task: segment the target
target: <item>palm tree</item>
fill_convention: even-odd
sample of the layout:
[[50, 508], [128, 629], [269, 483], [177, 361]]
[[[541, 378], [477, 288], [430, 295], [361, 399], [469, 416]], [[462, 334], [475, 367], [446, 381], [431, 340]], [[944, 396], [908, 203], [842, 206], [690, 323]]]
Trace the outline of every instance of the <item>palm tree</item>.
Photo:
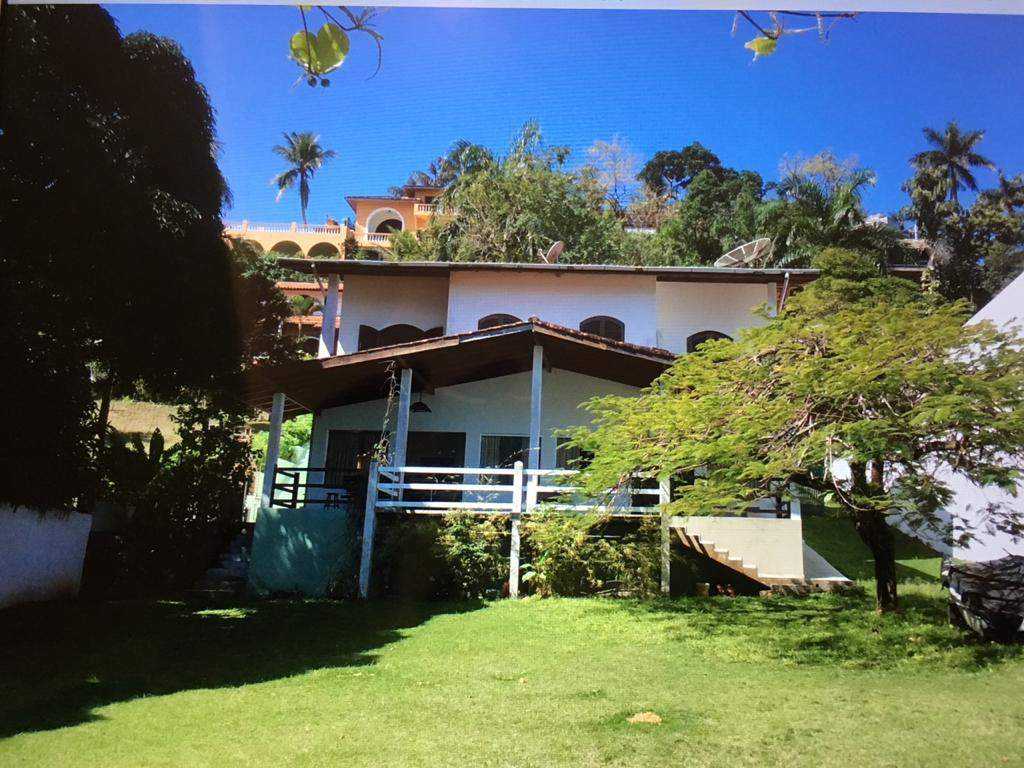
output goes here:
[[849, 172], [845, 178], [831, 186], [804, 174], [790, 174], [775, 186], [780, 199], [771, 203], [762, 210], [759, 228], [764, 235], [773, 238], [772, 266], [809, 267], [814, 256], [827, 247], [837, 247], [875, 253], [882, 264], [902, 261], [905, 256], [899, 234], [884, 222], [871, 220], [865, 214], [862, 203], [862, 195], [865, 187], [875, 184], [875, 175], [868, 170], [858, 169]]
[[290, 167], [275, 177], [272, 183], [278, 187], [277, 200], [298, 181], [301, 211], [303, 224], [307, 224], [306, 214], [310, 195], [309, 181], [328, 159], [335, 157], [335, 151], [323, 148], [319, 142], [319, 137], [309, 132], [292, 132], [284, 134], [285, 146], [277, 145], [273, 147], [273, 151], [289, 163]]
[[984, 131], [975, 130], [963, 132], [955, 121], [950, 121], [943, 134], [931, 128], [925, 128], [923, 132], [928, 142], [934, 148], [915, 154], [911, 161], [916, 165], [941, 170], [946, 178], [947, 193], [951, 202], [958, 203], [958, 190], [963, 189], [978, 190], [978, 183], [971, 169], [978, 167], [984, 167], [994, 171], [995, 167], [992, 162], [974, 150], [984, 136]]

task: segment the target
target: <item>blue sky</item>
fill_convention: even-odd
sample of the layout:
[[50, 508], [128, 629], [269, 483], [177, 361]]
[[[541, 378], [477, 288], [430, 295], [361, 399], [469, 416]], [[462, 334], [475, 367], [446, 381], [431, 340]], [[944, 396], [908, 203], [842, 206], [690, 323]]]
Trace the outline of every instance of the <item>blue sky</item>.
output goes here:
[[385, 38], [383, 71], [370, 80], [376, 56], [370, 40], [355, 36], [349, 59], [325, 89], [295, 83], [300, 70], [287, 59], [287, 40], [301, 26], [297, 10], [285, 7], [189, 6], [110, 6], [124, 34], [142, 28], [177, 40], [191, 59], [216, 108], [222, 167], [235, 197], [231, 218], [284, 222], [300, 218], [297, 194], [286, 195], [278, 204], [269, 181], [282, 167], [270, 150], [284, 131], [314, 130], [338, 155], [314, 181], [309, 221], [350, 216], [345, 194], [382, 194], [462, 137], [500, 150], [527, 119], [539, 120], [547, 142], [569, 145], [580, 162], [592, 141], [621, 136], [640, 157], [698, 140], [716, 152], [728, 166], [755, 170], [774, 180], [781, 156], [830, 148], [840, 156], [855, 155], [879, 176], [866, 201], [872, 211], [891, 212], [904, 202], [899, 187], [909, 174], [907, 157], [924, 147], [920, 129], [958, 119], [962, 127], [987, 130], [981, 150], [1010, 173], [1024, 172], [1024, 61], [1019, 54], [1024, 17], [939, 15], [868, 14], [837, 28], [827, 46], [810, 36], [785, 39], [776, 56], [753, 63], [741, 43], [754, 35], [746, 29], [730, 38], [731, 14], [714, 12], [389, 9], [377, 24]]

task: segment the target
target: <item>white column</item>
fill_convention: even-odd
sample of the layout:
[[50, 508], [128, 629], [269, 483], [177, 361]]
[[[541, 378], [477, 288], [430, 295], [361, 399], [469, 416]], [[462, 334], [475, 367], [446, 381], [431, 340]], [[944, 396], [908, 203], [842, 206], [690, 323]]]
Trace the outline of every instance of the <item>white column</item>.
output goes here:
[[529, 442], [528, 467], [534, 469], [540, 469], [540, 451], [542, 407], [543, 354], [543, 347], [539, 345], [533, 346], [531, 388], [530, 433]]
[[659, 482], [660, 539], [660, 559], [661, 571], [660, 590], [663, 596], [670, 595], [670, 560], [671, 546], [669, 522], [669, 511], [667, 507], [671, 500], [671, 487], [669, 478], [661, 478]]
[[285, 394], [280, 392], [274, 394], [271, 407], [266, 462], [264, 471], [261, 503], [261, 507], [270, 507], [273, 496], [273, 486], [275, 481], [276, 467], [280, 453], [281, 432], [283, 420]]
[[323, 304], [322, 328], [318, 350], [318, 358], [330, 357], [336, 354], [335, 335], [335, 325], [338, 314], [339, 284], [340, 280], [339, 275], [331, 273], [328, 277], [328, 288]]
[[519, 593], [520, 549], [520, 526], [522, 513], [523, 473], [523, 465], [521, 461], [515, 461], [514, 466], [511, 520], [510, 541], [509, 572], [509, 597], [517, 600]]
[[392, 465], [401, 467], [406, 464], [409, 419], [411, 399], [412, 369], [404, 367], [401, 372], [399, 394], [396, 419], [395, 436], [392, 449]]
[[378, 495], [378, 484], [379, 480], [378, 465], [376, 461], [371, 461], [369, 468], [363, 531], [362, 545], [359, 576], [359, 596], [364, 599], [368, 597], [372, 566], [376, 520], [376, 507]]

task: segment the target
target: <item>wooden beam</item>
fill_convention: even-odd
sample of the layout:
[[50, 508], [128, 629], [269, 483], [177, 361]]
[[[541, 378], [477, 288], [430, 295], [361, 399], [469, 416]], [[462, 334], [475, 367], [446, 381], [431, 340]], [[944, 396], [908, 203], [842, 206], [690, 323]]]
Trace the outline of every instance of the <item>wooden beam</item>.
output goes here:
[[671, 549], [669, 519], [670, 513], [667, 507], [671, 500], [671, 487], [669, 478], [661, 478], [659, 482], [660, 528], [661, 541], [660, 546], [661, 573], [660, 590], [662, 595], [669, 596], [670, 592], [670, 585]]

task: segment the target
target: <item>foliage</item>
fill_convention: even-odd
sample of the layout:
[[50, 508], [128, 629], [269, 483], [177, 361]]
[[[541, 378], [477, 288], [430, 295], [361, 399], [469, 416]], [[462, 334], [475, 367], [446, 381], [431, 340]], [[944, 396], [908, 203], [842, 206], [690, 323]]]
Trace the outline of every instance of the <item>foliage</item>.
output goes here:
[[[474, 144], [464, 139], [458, 139], [446, 153], [431, 161], [427, 169], [411, 173], [406, 182], [406, 186], [424, 186], [446, 188], [464, 173], [476, 170], [493, 161], [493, 156], [489, 150], [480, 145]], [[396, 196], [401, 196], [404, 191], [402, 187], [393, 187], [390, 192]]]
[[911, 200], [899, 213], [904, 222], [913, 221], [919, 236], [927, 241], [931, 254], [932, 278], [936, 291], [948, 298], [966, 298], [979, 307], [1024, 269], [1024, 179], [1020, 176], [1008, 179], [1000, 173], [998, 187], [983, 190], [968, 208], [950, 197], [946, 173], [943, 168], [925, 166], [917, 167], [913, 177], [902, 187]]
[[959, 191], [964, 189], [977, 190], [978, 184], [973, 172], [974, 167], [995, 168], [991, 161], [977, 152], [976, 148], [984, 136], [984, 131], [974, 130], [963, 132], [955, 121], [950, 121], [942, 133], [927, 127], [923, 131], [926, 139], [932, 148], [918, 153], [911, 160], [916, 167], [940, 171], [944, 191], [951, 202], [957, 203]]
[[646, 162], [637, 177], [644, 186], [656, 194], [667, 194], [677, 198], [681, 197], [695, 177], [703, 171], [718, 172], [722, 167], [721, 162], [715, 154], [698, 142], [694, 142], [680, 150], [664, 150], [656, 152], [651, 159]]
[[[878, 276], [870, 258], [830, 249], [817, 261], [823, 277], [788, 301], [785, 311], [730, 341], [711, 342], [682, 357], [639, 398], [600, 398], [588, 403], [595, 416], [595, 430], [576, 433], [576, 445], [596, 455], [580, 480], [595, 495], [639, 471], [661, 477], [701, 470], [700, 478], [683, 488], [671, 506], [679, 514], [720, 514], [747, 506], [753, 499], [785, 493], [794, 484], [829, 494], [874, 553], [880, 608], [896, 606], [892, 537], [884, 521], [893, 514], [913, 528], [946, 526], [935, 511], [950, 500], [950, 487], [938, 471], [944, 467], [979, 484], [1011, 488], [1020, 475], [1016, 462], [1024, 441], [1024, 350], [1014, 336], [984, 323], [964, 327], [965, 306], [934, 301], [903, 280]], [[1010, 509], [992, 506], [984, 525], [1020, 534], [1023, 521]], [[974, 534], [967, 521], [959, 520], [949, 534], [965, 541]]]
[[545, 147], [536, 124], [526, 125], [504, 158], [483, 157], [473, 169], [462, 173], [448, 188], [442, 198], [443, 205], [452, 213], [449, 219], [437, 220], [421, 237], [421, 243], [430, 259], [458, 261], [535, 261], [557, 241], [565, 242], [565, 260], [581, 263], [601, 263], [613, 258], [622, 234], [621, 224], [605, 210], [603, 189], [587, 171], [572, 172], [565, 169], [570, 150], [563, 147]]
[[728, 168], [717, 167], [698, 172], [687, 186], [686, 196], [675, 207], [674, 215], [667, 221], [656, 236], [666, 242], [674, 255], [673, 264], [711, 264], [725, 252], [758, 236], [758, 213], [764, 193], [762, 178], [752, 171], [739, 172]]
[[326, 149], [320, 144], [318, 136], [310, 132], [288, 132], [284, 134], [285, 145], [275, 145], [272, 150], [289, 164], [287, 169], [276, 176], [272, 182], [278, 189], [277, 199], [298, 183], [301, 213], [304, 226], [307, 222], [306, 214], [310, 196], [310, 181], [328, 160], [336, 157], [336, 152], [330, 149]]
[[[251, 453], [247, 442], [240, 438], [246, 427], [249, 415], [243, 412], [227, 413], [200, 396], [180, 408], [174, 417], [181, 440], [174, 447], [161, 452], [151, 449], [148, 456], [137, 455], [131, 464], [119, 463], [120, 471], [112, 478], [114, 485], [111, 496], [131, 511], [125, 537], [124, 591], [158, 591], [188, 587], [206, 568], [215, 554], [239, 529], [242, 493], [251, 468]], [[137, 470], [126, 476], [124, 469], [134, 465]]]
[[[329, 88], [330, 82], [326, 75], [340, 68], [348, 56], [350, 45], [350, 32], [363, 33], [373, 40], [377, 48], [377, 66], [374, 76], [381, 67], [383, 36], [375, 29], [375, 18], [378, 12], [376, 8], [363, 8], [356, 12], [343, 5], [330, 10], [320, 5], [300, 5], [298, 10], [302, 21], [302, 29], [294, 34], [289, 41], [290, 58], [303, 70], [303, 77], [312, 88], [318, 85]], [[319, 10], [326, 22], [316, 34], [309, 32], [309, 20], [306, 14], [314, 9]], [[335, 16], [335, 12], [345, 18], [344, 22]]]
[[523, 522], [528, 562], [524, 566], [524, 581], [540, 595], [576, 596], [611, 590], [636, 595], [654, 594], [660, 572], [659, 528], [656, 521], [646, 518], [619, 536], [608, 535], [609, 518], [568, 514], [554, 511], [532, 515]]
[[620, 215], [624, 212], [637, 175], [637, 157], [630, 150], [628, 143], [618, 136], [614, 136], [611, 141], [596, 140], [587, 150], [587, 165], [590, 174], [604, 190], [606, 198], [613, 212]]
[[878, 265], [906, 262], [901, 234], [886, 224], [868, 221], [861, 200], [864, 188], [875, 183], [874, 173], [854, 168], [847, 172], [821, 171], [805, 164], [800, 168], [790, 171], [775, 188], [780, 199], [766, 204], [759, 213], [759, 230], [774, 241], [773, 262], [778, 265], [808, 267], [819, 252], [830, 247], [849, 249], [872, 255]]
[[[297, 459], [299, 450], [309, 446], [312, 432], [312, 414], [303, 414], [283, 422], [281, 434], [280, 457], [287, 461], [292, 462]], [[261, 471], [265, 468], [268, 439], [268, 432], [258, 432], [252, 436], [252, 448], [256, 461], [257, 468]]]
[[481, 517], [466, 513], [450, 513], [442, 518], [438, 533], [438, 543], [453, 577], [453, 596], [464, 599], [482, 597], [499, 593], [498, 587], [506, 580], [508, 572], [508, 557], [502, 550], [508, 539], [508, 518], [504, 516]]
[[[222, 237], [221, 208], [229, 193], [217, 166], [213, 113], [206, 93], [176, 43], [143, 32], [122, 39], [108, 13], [100, 8], [27, 6], [5, 10], [4, 103], [0, 153], [0, 226], [5, 245], [0, 261], [0, 340], [5, 384], [1, 394], [15, 415], [5, 445], [18, 446], [18, 460], [4, 456], [2, 484], [5, 498], [17, 502], [65, 508], [87, 494], [96, 448], [88, 433], [97, 434], [89, 377], [141, 383], [153, 395], [168, 398], [187, 387], [205, 387], [238, 367], [237, 326], [224, 320], [223, 297], [230, 294], [232, 264]], [[68, 231], [90, 232], [71, 249], [66, 246]]]

